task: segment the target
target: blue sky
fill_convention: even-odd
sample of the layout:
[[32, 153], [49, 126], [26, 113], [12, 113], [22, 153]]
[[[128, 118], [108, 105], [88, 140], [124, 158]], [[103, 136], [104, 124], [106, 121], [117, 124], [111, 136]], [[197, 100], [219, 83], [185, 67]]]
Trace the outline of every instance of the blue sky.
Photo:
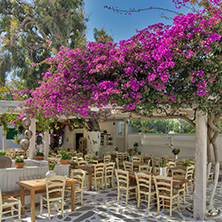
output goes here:
[[[159, 10], [154, 10], [144, 11], [139, 13], [135, 13], [130, 16], [128, 15], [122, 15], [115, 13], [110, 10], [104, 8], [105, 5], [110, 6], [118, 7], [118, 9], [128, 9], [132, 8], [139, 9], [151, 7], [158, 7], [176, 10], [172, 1], [172, 0], [85, 0], [85, 13], [89, 20], [87, 24], [86, 36], [88, 41], [94, 41], [93, 34], [93, 30], [95, 27], [99, 29], [103, 27], [106, 29], [107, 33], [112, 35], [114, 39], [114, 42], [118, 42], [121, 40], [127, 39], [136, 34], [136, 29], [141, 30], [145, 28], [149, 25], [161, 22], [165, 24], [171, 24], [173, 20], [167, 20], [160, 17], [161, 11]], [[174, 17], [175, 14], [162, 11], [167, 17]], [[187, 13], [189, 9], [183, 8], [177, 12]]]

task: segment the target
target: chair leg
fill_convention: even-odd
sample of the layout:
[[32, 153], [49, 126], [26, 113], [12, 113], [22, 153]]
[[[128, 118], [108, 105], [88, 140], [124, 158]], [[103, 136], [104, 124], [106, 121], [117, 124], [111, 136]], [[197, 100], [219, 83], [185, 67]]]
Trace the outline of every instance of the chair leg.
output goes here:
[[137, 196], [137, 206], [139, 209], [140, 205], [140, 193], [138, 191]]
[[83, 205], [83, 191], [81, 191], [81, 205]]
[[43, 200], [40, 196], [40, 215], [42, 215], [43, 207]]
[[13, 217], [14, 215], [14, 209], [13, 208], [15, 207], [11, 206], [11, 213]]
[[94, 185], [96, 192], [97, 190], [97, 181], [95, 177], [94, 181]]
[[[19, 200], [18, 205], [18, 216], [19, 222], [21, 222], [21, 202]], [[1, 217], [0, 220], [1, 222]]]
[[48, 220], [50, 220], [50, 204], [48, 200], [47, 202], [48, 214]]
[[120, 196], [120, 190], [118, 185], [118, 191], [117, 202], [119, 202]]
[[178, 204], [177, 202], [178, 211], [180, 211], [180, 205], [179, 198], [179, 194], [177, 200]]
[[105, 176], [105, 186], [107, 190], [107, 176]]
[[148, 212], [150, 209], [150, 207], [151, 195], [148, 195]]
[[128, 198], [129, 192], [130, 191], [126, 190], [126, 204], [128, 204]]
[[173, 199], [170, 199], [170, 218], [172, 215], [172, 203]]
[[64, 201], [62, 199], [61, 204], [62, 217], [64, 217]]

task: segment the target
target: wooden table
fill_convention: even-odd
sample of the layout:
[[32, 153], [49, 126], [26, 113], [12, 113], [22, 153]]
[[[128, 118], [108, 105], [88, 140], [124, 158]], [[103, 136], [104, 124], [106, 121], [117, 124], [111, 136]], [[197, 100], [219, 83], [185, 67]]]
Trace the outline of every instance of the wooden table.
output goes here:
[[[143, 165], [147, 165], [147, 163], [137, 162], [131, 162], [133, 163], [133, 167], [138, 167]], [[124, 166], [122, 161], [121, 163], [120, 161], [119, 165], [122, 166]]]
[[91, 192], [92, 188], [92, 175], [94, 171], [94, 166], [89, 166], [91, 167], [87, 166], [81, 166], [75, 165], [76, 170], [77, 169], [81, 169], [88, 172], [89, 176], [89, 189]]
[[[43, 179], [39, 179], [22, 181], [18, 181], [17, 183], [20, 187], [21, 195], [22, 213], [23, 214], [25, 214], [25, 209], [24, 211], [25, 203], [25, 194], [24, 196], [25, 189], [29, 190], [31, 195], [31, 221], [34, 222], [35, 220], [35, 192], [41, 190], [46, 190], [46, 180], [44, 177]], [[79, 181], [76, 180], [71, 178], [67, 178], [66, 181], [66, 185], [71, 185], [71, 211], [74, 211], [75, 209], [75, 183]]]

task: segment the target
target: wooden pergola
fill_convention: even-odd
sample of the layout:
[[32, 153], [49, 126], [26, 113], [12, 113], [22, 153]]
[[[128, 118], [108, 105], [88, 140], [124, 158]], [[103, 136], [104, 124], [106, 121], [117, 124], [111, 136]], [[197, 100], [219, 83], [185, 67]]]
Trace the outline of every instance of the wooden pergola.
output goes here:
[[[193, 109], [186, 109], [182, 108], [178, 111], [178, 115], [184, 116], [193, 118], [195, 114], [196, 124], [196, 135], [195, 158], [195, 181], [194, 202], [194, 206], [193, 210], [195, 219], [204, 220], [206, 212], [206, 192], [207, 170], [207, 115], [197, 110], [195, 113]], [[163, 113], [154, 112], [152, 117], [147, 117], [137, 114], [124, 112], [120, 112], [116, 110], [112, 110], [112, 116], [106, 121], [124, 121], [125, 125], [124, 132], [125, 137], [124, 148], [127, 149], [127, 128], [128, 130], [127, 124], [128, 120], [139, 120], [160, 119], [164, 117], [166, 118]], [[0, 115], [4, 113], [20, 114], [24, 111], [17, 106], [23, 101], [10, 101], [0, 100]], [[31, 122], [30, 130], [34, 133], [30, 141], [30, 145], [29, 158], [33, 159], [35, 150], [35, 144], [36, 120], [32, 117]], [[45, 131], [44, 135], [44, 139], [46, 142], [44, 150], [47, 157], [48, 150], [49, 140], [48, 142], [49, 133]], [[3, 138], [3, 149], [7, 148], [6, 147], [6, 138], [3, 132], [3, 137], [5, 137], [5, 141]], [[176, 116], [173, 118], [177, 118]]]

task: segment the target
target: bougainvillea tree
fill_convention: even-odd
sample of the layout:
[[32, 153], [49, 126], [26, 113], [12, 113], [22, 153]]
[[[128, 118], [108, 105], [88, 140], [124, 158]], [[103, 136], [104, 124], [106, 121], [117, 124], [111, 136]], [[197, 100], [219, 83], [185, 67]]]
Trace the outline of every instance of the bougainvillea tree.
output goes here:
[[[91, 117], [96, 120], [98, 116], [107, 115], [99, 109], [109, 104], [115, 106], [123, 106], [124, 110], [136, 113], [145, 116], [151, 116], [155, 109], [166, 114], [166, 118], [182, 118], [194, 124], [192, 120], [183, 115], [176, 115], [176, 111], [182, 107], [193, 107], [193, 104], [197, 104], [199, 109], [209, 113], [208, 121], [209, 127], [208, 133], [209, 137], [209, 144], [213, 143], [215, 156], [217, 162], [217, 148], [215, 139], [219, 131], [215, 124], [222, 114], [221, 87], [221, 29], [221, 2], [201, 1], [205, 8], [197, 13], [191, 13], [174, 17], [173, 26], [165, 26], [161, 23], [150, 26], [129, 39], [115, 44], [110, 42], [106, 44], [90, 43], [84, 47], [76, 49], [62, 48], [60, 52], [53, 58], [46, 60], [51, 68], [45, 73], [41, 86], [32, 93], [32, 98], [26, 101], [29, 112], [36, 116], [43, 115], [47, 118], [55, 119], [59, 116], [76, 116]], [[175, 110], [175, 113], [166, 113], [169, 107]], [[97, 107], [98, 111], [93, 111], [91, 107]], [[212, 131], [216, 131], [212, 137]]]

